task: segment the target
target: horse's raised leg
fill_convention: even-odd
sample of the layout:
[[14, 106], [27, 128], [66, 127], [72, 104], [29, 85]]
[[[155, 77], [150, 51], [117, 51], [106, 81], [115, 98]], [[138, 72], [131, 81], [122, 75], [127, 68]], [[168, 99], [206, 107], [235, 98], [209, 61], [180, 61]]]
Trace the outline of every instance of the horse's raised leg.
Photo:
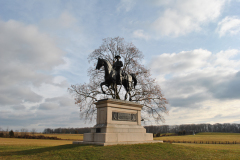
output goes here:
[[116, 99], [116, 95], [115, 84], [113, 83], [112, 82], [111, 86], [113, 93], [111, 92], [113, 100], [114, 99]]
[[107, 85], [105, 84], [107, 83], [103, 82], [99, 85], [101, 86], [101, 91], [102, 89], [103, 94], [105, 94], [105, 92], [102, 87], [103, 85]]
[[132, 101], [131, 95], [129, 91], [129, 101]]
[[126, 89], [125, 100], [127, 100], [127, 95], [128, 95], [130, 90], [129, 89], [129, 85], [130, 84], [126, 83], [124, 85], [125, 91]]
[[118, 84], [114, 83], [114, 99], [115, 99], [119, 98], [117, 96], [117, 85]]
[[125, 95], [125, 101], [127, 98], [127, 92]]
[[132, 83], [130, 81], [129, 87], [130, 85], [129, 89], [129, 93], [128, 91], [129, 97], [129, 101], [133, 101], [132, 100], [131, 92], [133, 88], [134, 87]]
[[131, 84], [133, 83], [129, 82], [128, 85], [128, 90], [127, 94], [129, 95], [129, 101], [132, 101], [131, 91], [133, 87], [132, 86]]

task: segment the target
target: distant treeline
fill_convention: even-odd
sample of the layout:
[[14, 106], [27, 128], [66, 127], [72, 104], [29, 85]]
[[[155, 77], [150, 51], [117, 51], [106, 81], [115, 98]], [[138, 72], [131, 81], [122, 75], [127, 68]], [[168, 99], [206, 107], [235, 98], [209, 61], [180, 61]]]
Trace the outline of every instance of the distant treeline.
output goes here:
[[0, 128], [0, 137], [7, 138], [18, 138], [33, 139], [49, 139], [58, 140], [62, 138], [52, 137], [41, 135], [34, 135], [36, 134], [35, 129], [32, 129], [31, 133], [30, 131], [29, 133], [27, 129], [21, 129], [21, 132], [17, 131], [13, 132], [13, 130], [8, 131], [8, 129], [6, 130], [5, 131]]
[[221, 124], [219, 123], [215, 123], [217, 124], [193, 124], [175, 125], [170, 125], [152, 126], [143, 126], [146, 128], [146, 132], [149, 133], [155, 133], [153, 134], [162, 133], [175, 133], [184, 132], [189, 134], [203, 132], [227, 132], [236, 133], [240, 133], [240, 124], [225, 123]]
[[[240, 124], [225, 123], [221, 124], [219, 123], [215, 123], [217, 124], [194, 124], [174, 125], [162, 125], [156, 126], [158, 125], [144, 126], [144, 128], [146, 128], [146, 133], [155, 133], [153, 134], [162, 133], [175, 133], [179, 134], [179, 132], [183, 132], [187, 134], [197, 133], [202, 132], [225, 132], [236, 133], [240, 133]], [[48, 128], [44, 129], [43, 133], [46, 134], [54, 133], [69, 134], [80, 134], [87, 133], [91, 132], [91, 128], [87, 127], [85, 128], [58, 128], [54, 129]]]
[[43, 132], [45, 134], [57, 133], [62, 134], [78, 134], [89, 133], [91, 132], [91, 128], [87, 127], [85, 128], [59, 128], [53, 129], [49, 128], [45, 128]]

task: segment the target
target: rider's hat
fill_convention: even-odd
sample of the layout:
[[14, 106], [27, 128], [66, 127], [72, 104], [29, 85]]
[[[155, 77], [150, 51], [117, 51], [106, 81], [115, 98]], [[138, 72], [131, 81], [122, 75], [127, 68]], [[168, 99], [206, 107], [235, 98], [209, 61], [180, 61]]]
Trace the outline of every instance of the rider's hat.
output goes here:
[[116, 55], [115, 58], [118, 59], [116, 58], [121, 58], [121, 56], [120, 55]]

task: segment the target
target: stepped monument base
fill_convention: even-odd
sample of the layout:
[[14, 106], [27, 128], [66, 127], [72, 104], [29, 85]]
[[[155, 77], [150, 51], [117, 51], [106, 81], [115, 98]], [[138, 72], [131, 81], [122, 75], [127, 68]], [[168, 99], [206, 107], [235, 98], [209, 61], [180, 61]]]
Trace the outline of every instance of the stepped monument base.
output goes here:
[[97, 113], [97, 124], [91, 129], [91, 133], [85, 133], [83, 137], [83, 141], [74, 141], [73, 144], [90, 144], [106, 146], [108, 145], [127, 144], [151, 143], [162, 143], [162, 141], [153, 141], [153, 133], [146, 133], [146, 129], [141, 126], [141, 110], [143, 106], [137, 103], [127, 101], [111, 99], [104, 99], [100, 100], [96, 103]]

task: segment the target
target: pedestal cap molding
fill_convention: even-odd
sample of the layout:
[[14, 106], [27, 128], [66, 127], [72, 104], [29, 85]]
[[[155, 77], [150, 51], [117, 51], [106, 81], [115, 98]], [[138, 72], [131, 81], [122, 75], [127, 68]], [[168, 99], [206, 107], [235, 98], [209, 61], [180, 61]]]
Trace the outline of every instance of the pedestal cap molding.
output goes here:
[[136, 107], [140, 109], [142, 109], [143, 105], [139, 104], [139, 103], [127, 101], [115, 99], [102, 99], [95, 103], [98, 109], [98, 105], [99, 107], [103, 107], [102, 104], [106, 104], [107, 106], [111, 107], [111, 104], [122, 105], [128, 106], [131, 107]]

